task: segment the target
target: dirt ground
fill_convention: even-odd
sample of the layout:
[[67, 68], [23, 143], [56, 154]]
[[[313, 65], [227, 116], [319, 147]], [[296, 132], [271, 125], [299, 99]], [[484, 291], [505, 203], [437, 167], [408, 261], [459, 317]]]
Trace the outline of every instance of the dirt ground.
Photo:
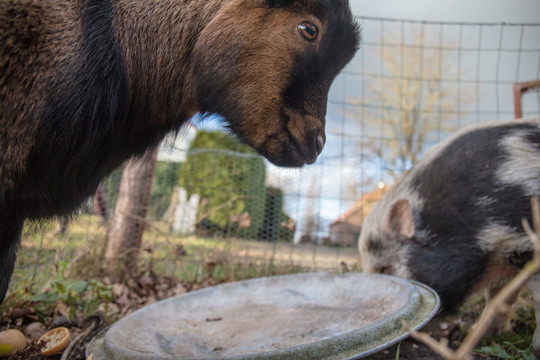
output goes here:
[[[384, 350], [367, 358], [373, 360], [381, 360], [394, 359], [398, 358], [402, 360], [438, 360], [443, 358], [426, 345], [413, 339], [409, 338], [400, 343]], [[464, 335], [457, 324], [458, 318], [452, 319], [457, 323], [448, 323], [449, 318], [444, 321], [440, 319], [435, 319], [422, 330], [438, 340], [444, 337], [449, 339], [454, 348], [463, 340]], [[474, 359], [485, 359], [485, 357], [475, 356]], [[399, 353], [399, 357], [395, 356]]]

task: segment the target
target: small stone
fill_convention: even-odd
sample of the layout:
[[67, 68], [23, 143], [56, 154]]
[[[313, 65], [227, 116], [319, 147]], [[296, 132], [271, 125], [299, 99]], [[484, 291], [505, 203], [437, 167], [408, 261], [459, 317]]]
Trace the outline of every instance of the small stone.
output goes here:
[[46, 331], [46, 326], [39, 322], [33, 322], [26, 326], [24, 330], [24, 334], [29, 338], [35, 340], [39, 339]]

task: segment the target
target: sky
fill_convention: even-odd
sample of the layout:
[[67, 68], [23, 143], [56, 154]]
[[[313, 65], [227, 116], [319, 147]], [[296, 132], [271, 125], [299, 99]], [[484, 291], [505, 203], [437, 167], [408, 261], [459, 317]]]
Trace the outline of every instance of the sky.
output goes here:
[[535, 0], [349, 0], [352, 10], [355, 15], [425, 21], [477, 22], [536, 23], [540, 22], [540, 0]]

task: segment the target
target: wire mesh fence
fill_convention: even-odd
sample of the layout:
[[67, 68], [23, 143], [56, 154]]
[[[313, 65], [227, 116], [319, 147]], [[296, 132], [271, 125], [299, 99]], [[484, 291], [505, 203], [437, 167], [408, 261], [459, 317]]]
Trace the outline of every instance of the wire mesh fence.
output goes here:
[[[208, 276], [234, 278], [273, 274], [278, 266], [285, 266], [284, 271], [329, 270], [339, 271], [359, 268], [356, 244], [364, 216], [386, 189], [430, 147], [463, 126], [474, 123], [512, 119], [515, 114], [513, 92], [514, 84], [540, 80], [540, 24], [437, 23], [364, 17], [357, 17], [363, 32], [363, 46], [353, 61], [337, 78], [330, 92], [327, 119], [327, 140], [325, 149], [316, 164], [300, 169], [277, 168], [228, 136], [216, 131], [218, 120], [193, 121], [179, 136], [166, 139], [159, 152], [153, 183], [140, 261], [166, 275], [202, 279]], [[29, 227], [23, 237], [14, 281], [35, 281], [59, 269], [67, 271], [77, 268], [88, 275], [92, 268], [92, 259], [102, 259], [106, 247], [108, 226], [102, 214], [113, 213], [118, 196], [121, 173], [120, 169], [102, 183], [101, 211], [97, 211], [92, 201], [73, 220]], [[540, 114], [540, 96], [538, 91], [529, 91], [520, 96], [523, 117]]]

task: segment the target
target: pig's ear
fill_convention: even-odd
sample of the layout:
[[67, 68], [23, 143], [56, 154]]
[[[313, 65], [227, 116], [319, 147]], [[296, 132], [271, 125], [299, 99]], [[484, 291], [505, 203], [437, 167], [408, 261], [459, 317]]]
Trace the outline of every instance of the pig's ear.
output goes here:
[[400, 235], [405, 237], [410, 238], [414, 235], [414, 227], [413, 216], [409, 202], [407, 199], [400, 199], [393, 203], [388, 212], [385, 219], [384, 218], [383, 230], [388, 233], [399, 237]]

